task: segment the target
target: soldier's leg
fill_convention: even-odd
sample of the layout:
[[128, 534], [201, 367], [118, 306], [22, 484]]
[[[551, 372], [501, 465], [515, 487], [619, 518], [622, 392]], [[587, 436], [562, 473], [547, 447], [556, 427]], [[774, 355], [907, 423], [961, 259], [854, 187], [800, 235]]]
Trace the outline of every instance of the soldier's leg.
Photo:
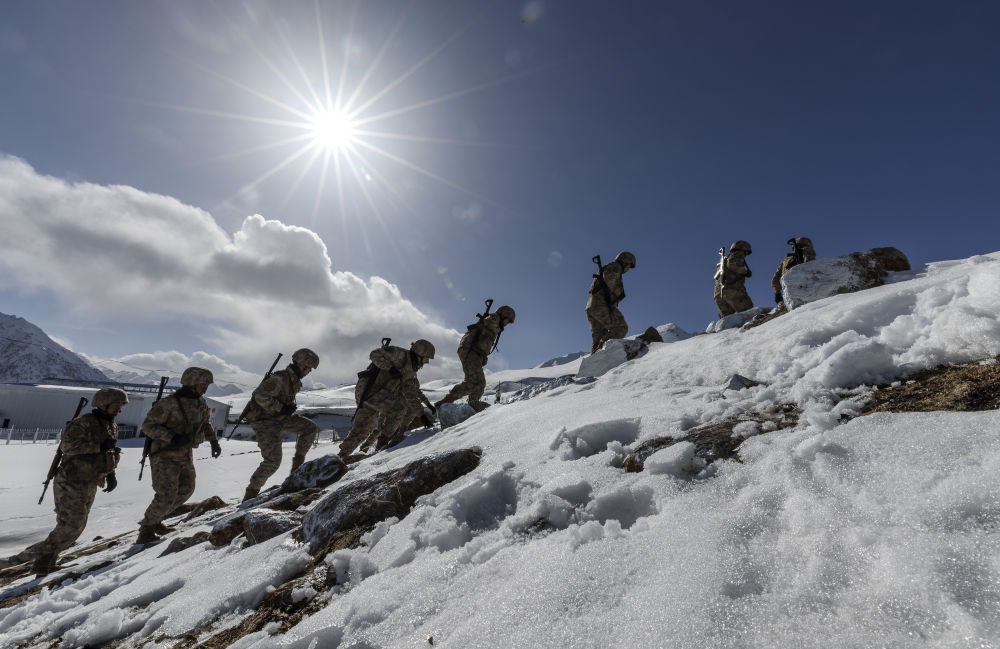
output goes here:
[[398, 398], [384, 404], [380, 410], [381, 424], [381, 430], [384, 431], [384, 436], [377, 439], [375, 449], [379, 450], [385, 446], [395, 435], [401, 428], [404, 422], [409, 421], [408, 415], [411, 411], [410, 406], [404, 398]]
[[753, 308], [753, 303], [746, 290], [745, 286], [741, 285], [737, 285], [731, 289], [727, 287], [724, 293], [727, 302], [733, 310], [733, 312], [742, 312]]
[[39, 557], [45, 555], [53, 555], [53, 562], [59, 553], [73, 545], [85, 529], [89, 514], [95, 498], [97, 488], [96, 484], [72, 482], [66, 480], [60, 471], [54, 480], [53, 489], [56, 517], [56, 526], [50, 533], [45, 540], [33, 545], [18, 555], [26, 560], [30, 557]]
[[477, 355], [469, 355], [474, 357], [467, 363], [463, 360], [463, 368], [466, 373], [466, 380], [468, 395], [468, 401], [470, 404], [474, 402], [480, 402], [486, 387], [486, 381], [481, 358]]
[[262, 456], [262, 461], [251, 476], [247, 490], [254, 490], [259, 491], [265, 483], [279, 468], [282, 456], [281, 439], [281, 425], [274, 422], [256, 422], [252, 426], [256, 436], [256, 440]]
[[140, 522], [141, 528], [152, 528], [159, 524], [173, 508], [173, 503], [178, 490], [179, 468], [176, 463], [161, 455], [150, 456], [150, 465], [152, 486], [154, 490], [154, 498], [146, 510], [143, 518]]
[[351, 431], [345, 439], [341, 442], [338, 454], [342, 457], [349, 455], [363, 442], [370, 436], [378, 418], [379, 413], [378, 408], [367, 402], [357, 409]]
[[464, 396], [469, 395], [472, 386], [470, 379], [474, 382], [475, 365], [478, 365], [478, 369], [481, 374], [482, 358], [477, 354], [469, 352], [464, 353], [460, 351], [459, 358], [463, 368], [463, 380], [452, 388], [444, 398], [437, 402], [437, 404], [446, 403], [453, 403]]
[[296, 435], [297, 439], [292, 463], [293, 465], [292, 470], [298, 467], [304, 460], [308, 451], [312, 446], [318, 433], [318, 427], [312, 420], [300, 415], [293, 415], [286, 424], [284, 430]]
[[612, 308], [610, 311], [610, 320], [608, 328], [609, 334], [609, 339], [620, 339], [625, 337], [628, 333], [628, 325], [622, 313], [616, 308]]
[[178, 477], [177, 484], [177, 488], [170, 512], [175, 510], [186, 502], [194, 493], [196, 486], [196, 473], [193, 461], [193, 452], [185, 461], [178, 464], [177, 471]]
[[723, 290], [721, 285], [717, 280], [714, 289], [713, 296], [717, 306], [720, 319], [734, 312], [723, 295]]

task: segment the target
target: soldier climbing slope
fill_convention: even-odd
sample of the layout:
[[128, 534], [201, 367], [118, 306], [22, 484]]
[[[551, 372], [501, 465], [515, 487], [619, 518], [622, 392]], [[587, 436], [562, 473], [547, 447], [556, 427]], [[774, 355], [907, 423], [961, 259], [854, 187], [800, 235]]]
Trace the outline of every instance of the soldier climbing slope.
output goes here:
[[816, 259], [816, 253], [810, 238], [803, 237], [789, 239], [787, 243], [793, 247], [792, 251], [783, 258], [772, 278], [771, 284], [774, 291], [775, 302], [779, 305], [783, 304], [783, 300], [781, 284], [781, 279], [788, 270], [797, 265]]
[[395, 440], [383, 438], [388, 435], [395, 435], [405, 423], [410, 421], [421, 412], [423, 398], [416, 372], [435, 356], [435, 348], [428, 340], [420, 339], [413, 342], [409, 350], [387, 344], [388, 338], [386, 344], [372, 351], [369, 356], [371, 363], [367, 369], [359, 374], [359, 380], [355, 392], [357, 408], [351, 432], [341, 443], [339, 451], [340, 458], [346, 458], [360, 445], [367, 447], [372, 443], [371, 437], [377, 421], [383, 437], [376, 441], [377, 450]]
[[261, 451], [262, 461], [251, 477], [244, 495], [244, 501], [257, 496], [268, 478], [276, 472], [280, 465], [282, 454], [282, 434], [287, 431], [297, 436], [296, 444], [290, 471], [294, 472], [303, 462], [318, 433], [318, 426], [308, 418], [295, 414], [296, 407], [295, 398], [302, 386], [301, 380], [319, 365], [319, 356], [307, 347], [293, 352], [292, 361], [287, 367], [269, 375], [253, 393], [247, 419], [255, 433], [257, 443]]
[[186, 502], [195, 490], [196, 476], [193, 460], [193, 448], [209, 439], [212, 458], [218, 458], [222, 450], [210, 422], [210, 410], [203, 396], [214, 379], [210, 369], [194, 366], [184, 369], [181, 378], [182, 387], [169, 397], [161, 399], [152, 406], [141, 427], [142, 433], [152, 440], [149, 456], [154, 497], [140, 522], [137, 544], [156, 542], [159, 536], [172, 530], [161, 522], [176, 508]]
[[750, 278], [752, 274], [746, 263], [746, 256], [752, 253], [751, 245], [742, 239], [732, 244], [728, 255], [724, 255], [724, 250], [720, 249], [721, 258], [717, 267], [715, 277], [714, 299], [717, 305], [720, 318], [753, 308], [753, 304], [744, 285], [745, 279]]
[[628, 332], [628, 326], [623, 315], [618, 308], [618, 304], [626, 297], [621, 276], [636, 265], [636, 256], [630, 252], [622, 251], [616, 257], [614, 261], [602, 266], [598, 255], [592, 260], [598, 264], [600, 270], [594, 277], [590, 287], [586, 311], [592, 332], [592, 354], [601, 348], [608, 340], [624, 338]]
[[451, 403], [468, 394], [468, 402], [478, 413], [489, 405], [481, 400], [486, 386], [486, 381], [483, 368], [487, 363], [489, 354], [494, 350], [505, 327], [515, 321], [515, 311], [508, 305], [500, 306], [495, 313], [489, 314], [489, 308], [492, 304], [492, 300], [487, 300], [487, 309], [477, 322], [468, 326], [466, 334], [462, 337], [457, 351], [464, 371], [464, 380], [453, 387], [445, 397], [433, 405], [438, 409], [442, 403]]
[[35, 559], [31, 571], [40, 576], [54, 571], [59, 554], [71, 546], [83, 532], [99, 485], [106, 492], [112, 492], [117, 486], [115, 470], [120, 458], [120, 450], [117, 446], [117, 425], [114, 420], [128, 399], [124, 391], [114, 388], [102, 388], [93, 396], [93, 411], [73, 419], [67, 426], [59, 446], [62, 456], [53, 486], [57, 524], [46, 539], [33, 545], [16, 555], [0, 562], [0, 567], [7, 567]]

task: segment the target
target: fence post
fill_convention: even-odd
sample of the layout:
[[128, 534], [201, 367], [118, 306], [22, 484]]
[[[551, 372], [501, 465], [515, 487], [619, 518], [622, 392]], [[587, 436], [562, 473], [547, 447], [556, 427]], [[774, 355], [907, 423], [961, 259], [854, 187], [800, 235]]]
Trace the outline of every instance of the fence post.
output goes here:
[[36, 430], [34, 434], [33, 440], [32, 444], [37, 443], [39, 433], [40, 429], [36, 427]]
[[12, 428], [7, 428], [7, 434], [6, 445], [9, 445], [10, 443], [11, 438], [12, 434]]

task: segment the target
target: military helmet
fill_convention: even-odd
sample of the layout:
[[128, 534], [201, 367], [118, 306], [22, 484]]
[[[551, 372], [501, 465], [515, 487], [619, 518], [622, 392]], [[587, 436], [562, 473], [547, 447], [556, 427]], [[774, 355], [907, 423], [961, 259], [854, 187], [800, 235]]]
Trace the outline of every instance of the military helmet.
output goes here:
[[435, 354], [435, 349], [432, 343], [424, 339], [419, 339], [411, 343], [410, 350], [418, 356], [425, 357], [429, 359], [433, 359]]
[[198, 366], [193, 366], [185, 369], [181, 376], [181, 382], [182, 386], [193, 386], [205, 384], [210, 384], [214, 382], [214, 378], [212, 372], [206, 368]]
[[507, 320], [509, 323], [513, 323], [515, 320], [515, 312], [513, 308], [507, 305], [503, 305], [497, 309], [496, 313], [503, 319]]
[[804, 237], [799, 237], [794, 239], [794, 245], [799, 248], [813, 248], [813, 245], [811, 239]]
[[293, 353], [292, 358], [293, 363], [307, 366], [313, 369], [317, 369], [319, 362], [319, 358], [317, 354], [310, 349], [306, 348], [301, 348]]
[[747, 242], [743, 240], [739, 240], [730, 245], [730, 253], [737, 250], [743, 250], [747, 255], [752, 254], [752, 250], [751, 245]]
[[102, 388], [97, 391], [93, 397], [92, 402], [93, 407], [101, 409], [105, 409], [106, 407], [116, 403], [124, 404], [128, 403], [128, 399], [127, 395], [123, 390], [116, 388]]
[[616, 256], [615, 261], [621, 264], [627, 264], [629, 267], [634, 268], [636, 267], [636, 258], [634, 254], [630, 252], [626, 251], [622, 251]]

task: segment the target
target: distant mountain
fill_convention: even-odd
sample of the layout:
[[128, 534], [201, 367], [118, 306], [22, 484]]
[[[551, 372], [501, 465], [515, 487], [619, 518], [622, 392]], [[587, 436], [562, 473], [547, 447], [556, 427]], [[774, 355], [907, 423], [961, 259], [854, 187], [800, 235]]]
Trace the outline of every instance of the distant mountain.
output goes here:
[[587, 354], [587, 352], [580, 351], [568, 354], [548, 360], [536, 366], [536, 368], [546, 368], [570, 363]]
[[66, 378], [97, 381], [107, 381], [108, 377], [71, 351], [53, 341], [37, 326], [20, 317], [0, 313], [0, 382], [31, 383], [49, 377]]
[[[159, 385], [161, 375], [156, 372], [151, 371], [145, 374], [128, 370], [119, 370], [115, 371], [105, 370], [104, 372], [110, 380], [125, 383], [132, 383], [152, 385]], [[248, 388], [228, 383], [212, 383], [205, 395], [211, 397], [226, 396], [246, 392]], [[180, 375], [169, 374], [169, 385], [175, 386], [180, 384]]]

